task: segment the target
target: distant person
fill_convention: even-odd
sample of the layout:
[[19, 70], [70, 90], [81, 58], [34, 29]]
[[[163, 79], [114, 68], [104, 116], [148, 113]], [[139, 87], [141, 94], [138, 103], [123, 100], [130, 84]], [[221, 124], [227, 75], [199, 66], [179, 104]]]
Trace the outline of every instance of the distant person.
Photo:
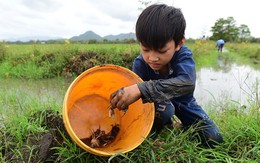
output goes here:
[[[141, 54], [135, 58], [133, 65], [133, 71], [143, 79], [143, 82], [124, 87], [111, 94], [110, 101], [112, 107], [122, 110], [126, 110], [129, 105], [141, 98], [144, 103], [148, 102], [152, 103], [153, 101], [155, 108], [155, 117], [152, 129], [153, 133], [152, 138], [154, 140], [164, 127], [168, 125], [173, 125], [172, 116], [176, 115], [182, 123], [184, 130], [186, 130], [192, 126], [196, 127], [197, 137], [199, 134], [201, 142], [210, 147], [223, 141], [219, 130], [215, 123], [211, 120], [207, 114], [196, 101], [194, 94], [196, 79], [195, 65], [191, 51], [184, 43], [185, 39], [184, 34], [185, 34], [186, 22], [184, 17], [180, 9], [162, 4], [156, 4], [148, 7], [142, 12], [137, 21], [136, 26], [136, 37], [140, 44]], [[143, 109], [141, 108], [133, 108], [136, 109]]]
[[218, 52], [222, 52], [225, 42], [223, 39], [219, 39], [218, 41], [217, 39], [217, 44], [216, 45], [218, 49]]

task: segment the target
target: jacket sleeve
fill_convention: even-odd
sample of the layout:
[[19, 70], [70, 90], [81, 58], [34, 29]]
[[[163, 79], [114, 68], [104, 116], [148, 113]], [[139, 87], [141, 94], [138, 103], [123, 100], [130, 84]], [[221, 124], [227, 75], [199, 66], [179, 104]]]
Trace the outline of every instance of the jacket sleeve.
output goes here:
[[189, 50], [190, 53], [177, 54], [180, 56], [177, 56], [176, 62], [173, 63], [174, 70], [173, 70], [176, 75], [173, 76], [176, 76], [168, 79], [151, 80], [138, 83], [137, 84], [139, 89], [142, 95], [142, 99], [144, 103], [147, 102], [160, 102], [176, 97], [180, 97], [182, 96], [193, 92], [195, 88], [196, 75], [195, 70], [195, 64], [190, 51]]

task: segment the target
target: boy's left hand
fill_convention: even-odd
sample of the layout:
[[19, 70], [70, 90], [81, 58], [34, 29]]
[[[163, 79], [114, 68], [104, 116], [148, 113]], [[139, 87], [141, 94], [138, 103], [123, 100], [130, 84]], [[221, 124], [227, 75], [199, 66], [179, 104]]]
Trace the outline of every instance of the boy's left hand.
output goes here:
[[131, 104], [136, 101], [141, 97], [141, 93], [136, 83], [135, 85], [127, 86], [129, 87], [124, 87], [118, 90], [110, 95], [110, 103], [112, 107], [117, 108], [120, 110], [124, 110]]

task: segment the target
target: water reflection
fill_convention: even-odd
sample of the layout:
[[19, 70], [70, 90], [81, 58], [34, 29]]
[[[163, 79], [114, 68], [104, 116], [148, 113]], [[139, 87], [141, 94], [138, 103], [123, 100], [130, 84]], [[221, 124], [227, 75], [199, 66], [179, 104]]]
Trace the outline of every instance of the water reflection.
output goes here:
[[[255, 70], [248, 66], [241, 66], [234, 64], [224, 64], [219, 64], [222, 66], [222, 70], [217, 71], [211, 68], [203, 68], [197, 71], [197, 81], [196, 85], [195, 96], [197, 100], [200, 104], [206, 104], [210, 101], [215, 101], [222, 100], [228, 98], [239, 103], [243, 105], [248, 103], [248, 99], [254, 100], [256, 98], [256, 94], [259, 94], [260, 87], [259, 85], [260, 75], [260, 71]], [[258, 83], [257, 88], [256, 87], [257, 82]]]
[[[197, 71], [197, 80], [195, 93], [195, 97], [201, 105], [207, 104], [211, 101], [217, 100], [223, 100], [223, 98], [228, 98], [232, 100], [236, 101], [242, 104], [246, 104], [248, 99], [255, 99], [257, 92], [259, 96], [260, 84], [260, 70], [255, 70], [248, 66], [241, 66], [234, 64], [223, 64], [229, 66], [223, 66], [226, 67], [218, 70], [211, 68], [203, 68]], [[15, 79], [0, 79], [0, 92], [17, 94], [16, 95], [17, 98], [21, 97], [26, 100], [32, 98], [38, 100], [42, 102], [49, 102], [54, 100], [56, 103], [62, 105], [65, 93], [72, 81], [68, 81], [64, 79], [47, 79], [34, 81], [34, 80], [31, 81]], [[258, 83], [258, 88], [255, 87], [257, 81]], [[23, 100], [20, 102], [24, 102]]]
[[27, 99], [32, 99], [39, 100], [44, 103], [45, 102], [55, 101], [58, 104], [62, 104], [63, 99], [66, 91], [71, 81], [69, 81], [62, 79], [52, 79], [34, 80], [14, 79], [0, 79], [0, 91], [5, 94], [8, 95], [12, 96], [14, 93], [17, 99], [15, 100], [21, 100], [23, 101]]
[[224, 55], [226, 54], [222, 55], [224, 54], [219, 54], [217, 58], [217, 65], [218, 65], [217, 69], [220, 70], [221, 70], [225, 73], [227, 73], [231, 70], [233, 62], [231, 57]]

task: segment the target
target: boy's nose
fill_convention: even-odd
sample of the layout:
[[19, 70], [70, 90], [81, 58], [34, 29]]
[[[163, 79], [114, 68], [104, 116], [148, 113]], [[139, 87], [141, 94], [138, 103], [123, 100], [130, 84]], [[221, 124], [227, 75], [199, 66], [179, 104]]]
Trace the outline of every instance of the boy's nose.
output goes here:
[[158, 61], [159, 59], [159, 57], [157, 56], [155, 52], [151, 52], [149, 56], [149, 60], [152, 61]]

